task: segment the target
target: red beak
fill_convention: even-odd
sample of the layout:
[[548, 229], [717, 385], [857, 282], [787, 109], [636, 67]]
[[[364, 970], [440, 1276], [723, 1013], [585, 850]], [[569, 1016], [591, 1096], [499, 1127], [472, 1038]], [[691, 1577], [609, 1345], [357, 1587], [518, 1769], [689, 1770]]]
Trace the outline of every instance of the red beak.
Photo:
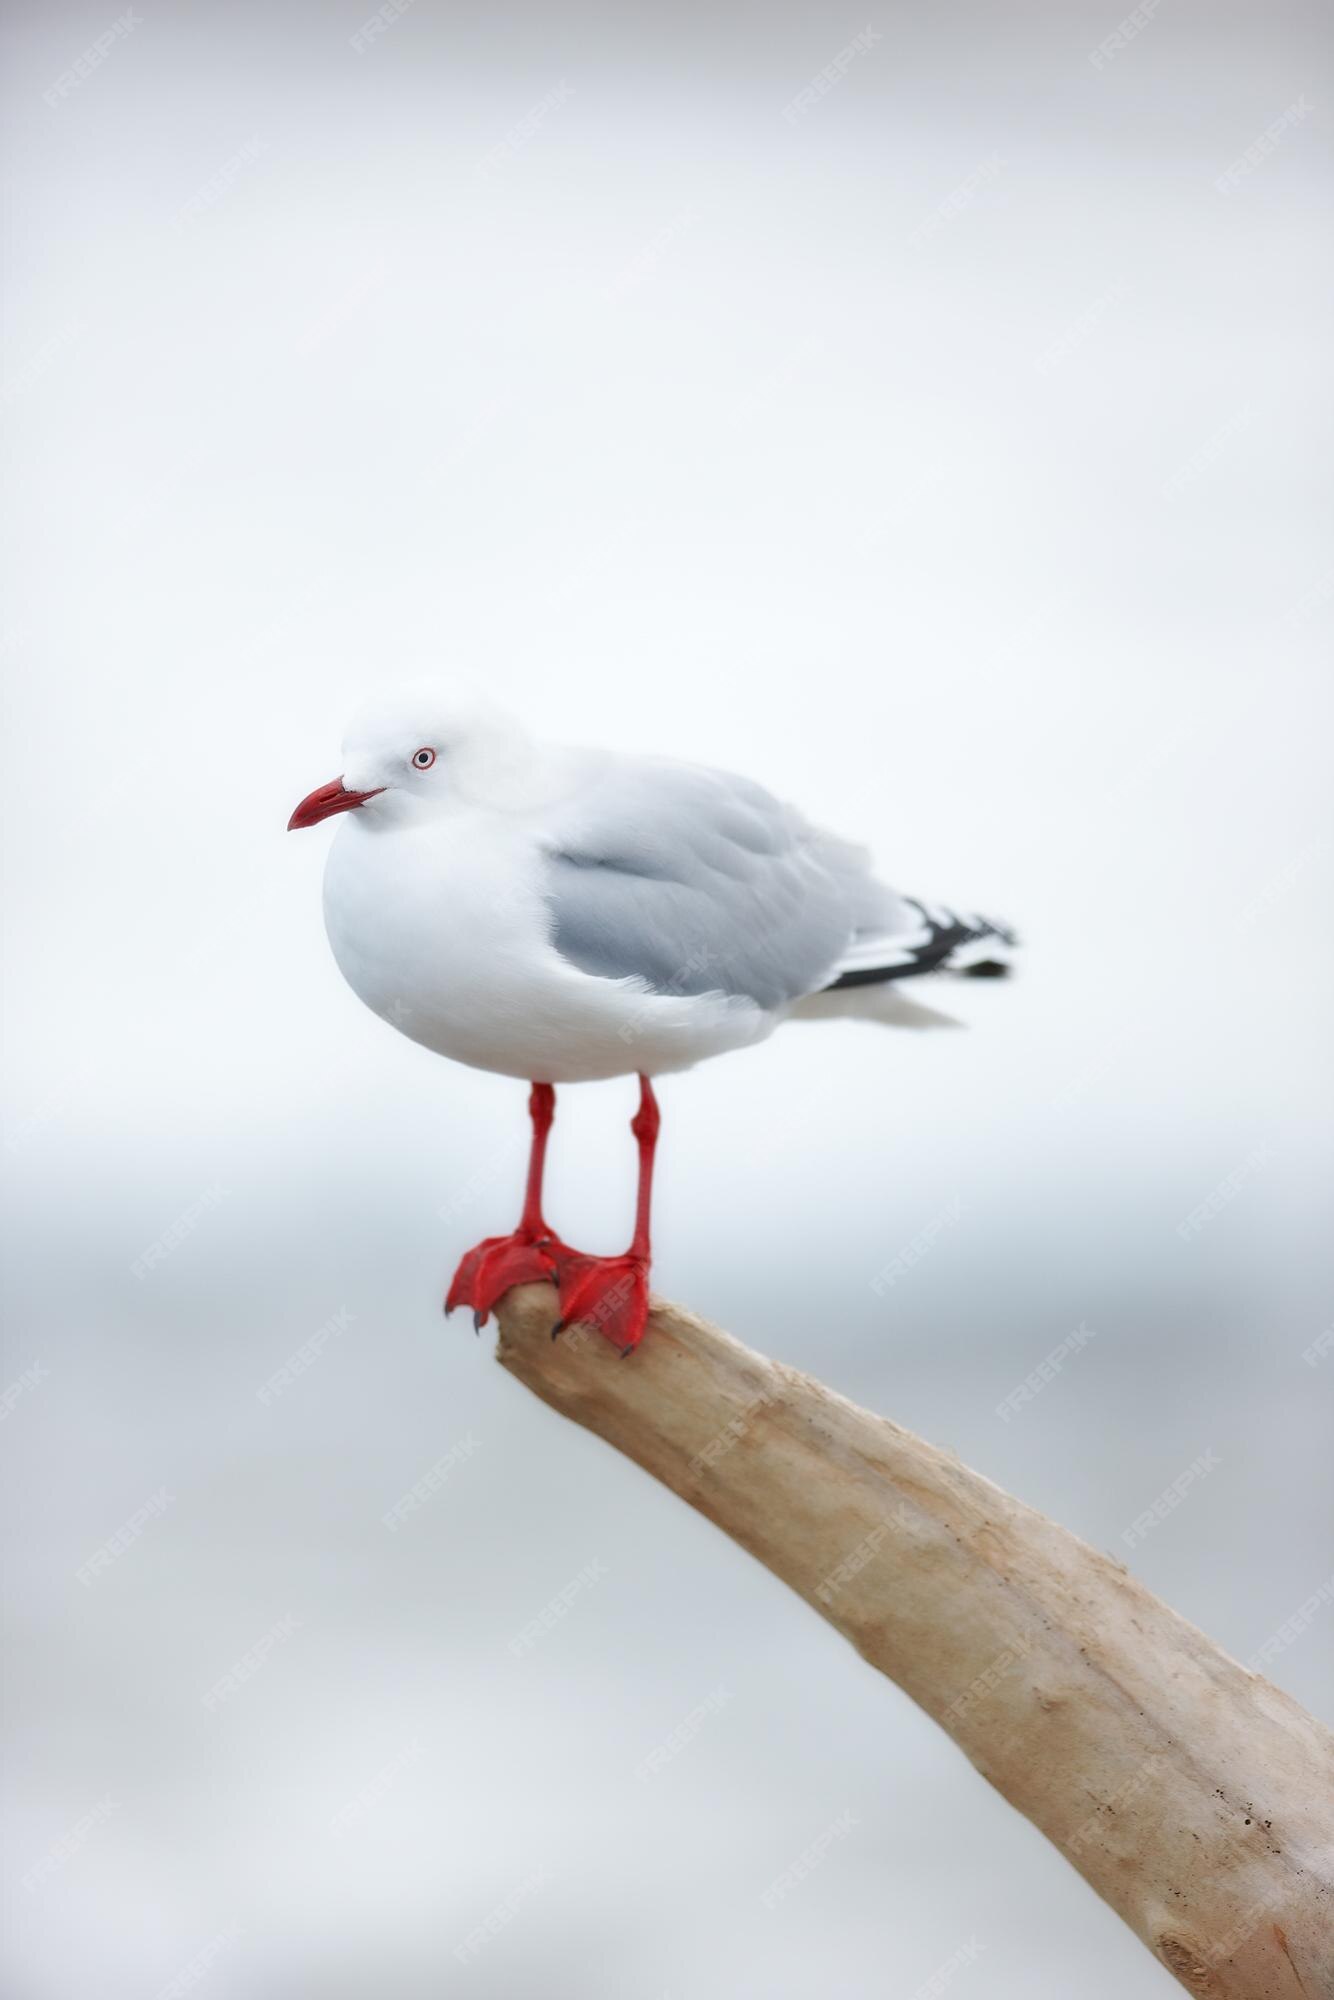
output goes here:
[[385, 787], [362, 792], [346, 790], [340, 778], [319, 787], [300, 802], [288, 821], [288, 831], [312, 826], [333, 815], [360, 807], [367, 800], [379, 794]]

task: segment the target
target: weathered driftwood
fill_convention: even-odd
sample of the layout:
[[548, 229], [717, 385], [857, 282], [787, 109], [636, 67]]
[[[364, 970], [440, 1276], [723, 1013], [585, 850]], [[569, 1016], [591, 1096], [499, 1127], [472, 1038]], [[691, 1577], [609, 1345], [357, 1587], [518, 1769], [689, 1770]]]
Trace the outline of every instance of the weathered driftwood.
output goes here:
[[799, 1373], [762, 1357], [681, 1309], [657, 1301], [644, 1346], [627, 1360], [595, 1333], [573, 1328], [553, 1343], [554, 1291], [526, 1285], [501, 1301], [498, 1359], [545, 1402], [607, 1440], [687, 1500], [800, 1594], [950, 1733], [982, 1774], [1062, 1852], [1192, 1994], [1214, 2000], [1330, 2000], [1334, 1993], [1334, 1738], [1292, 1700], [1233, 1660], [1113, 1561], [938, 1449]]

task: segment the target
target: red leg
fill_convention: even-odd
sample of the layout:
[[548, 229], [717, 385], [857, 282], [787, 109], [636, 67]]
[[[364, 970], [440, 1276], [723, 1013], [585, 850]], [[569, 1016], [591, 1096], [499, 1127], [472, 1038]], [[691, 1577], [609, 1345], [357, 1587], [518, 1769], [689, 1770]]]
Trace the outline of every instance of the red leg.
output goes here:
[[622, 1257], [597, 1258], [564, 1251], [557, 1260], [562, 1315], [553, 1332], [553, 1338], [575, 1321], [601, 1332], [627, 1355], [642, 1340], [649, 1309], [648, 1280], [651, 1262], [650, 1217], [654, 1159], [661, 1115], [648, 1077], [640, 1075], [641, 1101], [631, 1127], [638, 1145], [639, 1165], [635, 1228], [630, 1248]]
[[519, 1225], [510, 1236], [487, 1239], [465, 1254], [454, 1276], [444, 1305], [447, 1314], [460, 1305], [472, 1305], [475, 1325], [479, 1330], [498, 1298], [515, 1284], [552, 1280], [565, 1247], [543, 1221], [542, 1190], [547, 1140], [554, 1117], [555, 1091], [549, 1083], [534, 1083], [528, 1100], [533, 1132], [523, 1208]]

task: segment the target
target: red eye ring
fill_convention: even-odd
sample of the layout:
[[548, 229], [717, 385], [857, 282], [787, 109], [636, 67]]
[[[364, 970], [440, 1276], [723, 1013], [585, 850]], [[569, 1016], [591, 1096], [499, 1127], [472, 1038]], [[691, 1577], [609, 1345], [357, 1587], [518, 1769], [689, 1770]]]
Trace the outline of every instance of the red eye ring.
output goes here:
[[436, 751], [428, 747], [422, 747], [415, 752], [411, 760], [414, 767], [420, 770], [425, 770], [430, 768], [436, 760]]

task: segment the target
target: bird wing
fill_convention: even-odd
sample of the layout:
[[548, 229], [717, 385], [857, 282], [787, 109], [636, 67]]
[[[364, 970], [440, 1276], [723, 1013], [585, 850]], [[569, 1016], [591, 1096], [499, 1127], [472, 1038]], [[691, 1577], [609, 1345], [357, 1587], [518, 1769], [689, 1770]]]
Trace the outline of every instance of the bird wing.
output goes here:
[[855, 938], [837, 964], [827, 990], [883, 983], [931, 972], [945, 972], [976, 976], [1002, 976], [1009, 970], [1009, 953], [1017, 942], [1014, 932], [1000, 922], [978, 915], [960, 913], [942, 905], [904, 897], [897, 899], [907, 914], [907, 921], [888, 931], [865, 930]]
[[585, 973], [611, 979], [636, 977], [658, 994], [722, 993], [747, 997], [766, 1010], [781, 1008], [829, 984], [858, 939], [913, 927], [914, 914], [873, 880], [864, 851], [825, 834], [755, 783], [720, 771], [649, 759], [598, 759], [548, 828], [542, 843], [543, 891], [552, 916], [552, 941], [562, 957]]

